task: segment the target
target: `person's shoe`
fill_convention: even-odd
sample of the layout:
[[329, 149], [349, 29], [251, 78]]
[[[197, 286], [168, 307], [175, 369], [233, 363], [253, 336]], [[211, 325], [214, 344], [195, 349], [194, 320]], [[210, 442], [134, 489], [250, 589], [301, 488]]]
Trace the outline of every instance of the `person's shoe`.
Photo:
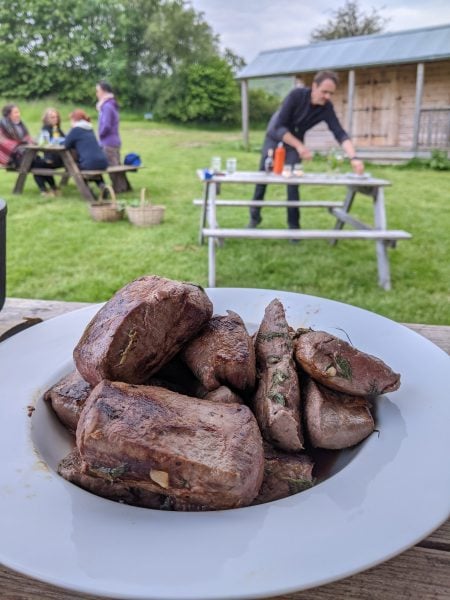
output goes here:
[[55, 197], [55, 195], [53, 191], [51, 190], [47, 191], [41, 191], [41, 197], [47, 198], [51, 198]]
[[52, 191], [54, 196], [57, 197], [61, 196], [61, 192], [60, 188], [52, 188], [52, 190], [50, 191]]
[[259, 215], [257, 218], [253, 217], [251, 217], [249, 222], [246, 227], [246, 228], [251, 229], [257, 228], [257, 227], [262, 221], [262, 219]]

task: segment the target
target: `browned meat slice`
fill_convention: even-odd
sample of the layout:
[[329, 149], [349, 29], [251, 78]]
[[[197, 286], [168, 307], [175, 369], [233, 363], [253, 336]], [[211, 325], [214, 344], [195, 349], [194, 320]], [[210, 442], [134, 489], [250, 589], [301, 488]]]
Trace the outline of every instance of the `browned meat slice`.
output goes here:
[[265, 452], [265, 462], [263, 482], [258, 495], [252, 504], [260, 504], [280, 499], [300, 492], [311, 487], [314, 482], [312, 474], [313, 466], [313, 462], [310, 457], [303, 453], [289, 454], [278, 451], [265, 444], [264, 448]]
[[92, 392], [81, 415], [77, 430], [77, 445], [82, 459], [90, 473], [105, 477], [113, 472], [117, 481], [153, 492], [165, 494], [192, 504], [217, 509], [233, 508], [247, 505], [256, 497], [262, 481], [264, 464], [262, 440], [255, 418], [248, 407], [236, 404], [220, 404], [181, 395], [160, 387], [131, 385], [119, 382], [102, 381]]
[[144, 276], [128, 284], [120, 290], [101, 308], [88, 325], [74, 351], [75, 364], [85, 380], [94, 385], [103, 379], [117, 380], [133, 383], [143, 383], [175, 355], [184, 343], [190, 339], [212, 317], [212, 304], [203, 289], [196, 285], [174, 281], [155, 276]]
[[86, 400], [92, 389], [92, 388], [81, 376], [77, 370], [75, 370], [60, 380], [44, 393], [44, 399], [51, 403], [53, 409], [62, 423], [66, 426], [69, 431], [75, 433], [80, 414]]
[[190, 342], [184, 346], [180, 354], [182, 358], [190, 369], [207, 390], [215, 390], [223, 384], [237, 390], [253, 389], [255, 384], [255, 357], [253, 343], [240, 316], [232, 311], [227, 311], [228, 316], [214, 316]]
[[341, 449], [353, 446], [367, 437], [374, 429], [374, 421], [370, 409], [369, 401], [365, 398], [345, 394], [328, 389], [310, 379], [306, 386], [304, 404], [306, 427], [312, 446], [327, 449]]
[[256, 393], [254, 397], [254, 410], [264, 438], [277, 447], [287, 451], [298, 451], [303, 449], [303, 439], [300, 418], [300, 397], [299, 382], [293, 357], [293, 345], [283, 306], [278, 299], [274, 299], [267, 307], [256, 337], [255, 345], [257, 369], [258, 376]]
[[295, 357], [300, 366], [315, 380], [329, 388], [349, 394], [359, 396], [374, 396], [396, 390], [400, 385], [400, 375], [395, 372], [379, 358], [362, 352], [341, 339], [323, 331], [299, 330], [295, 345]]
[[80, 455], [76, 447], [58, 464], [58, 472], [62, 477], [87, 491], [99, 496], [122, 503], [145, 508], [168, 510], [189, 511], [198, 511], [205, 510], [207, 508], [187, 503], [165, 495], [119, 482], [114, 477], [114, 472], [110, 472], [107, 478], [93, 475], [83, 471], [83, 466]]
[[237, 403], [242, 404], [243, 402], [242, 398], [235, 393], [226, 386], [221, 386], [215, 390], [208, 392], [200, 397], [214, 402], [223, 403]]

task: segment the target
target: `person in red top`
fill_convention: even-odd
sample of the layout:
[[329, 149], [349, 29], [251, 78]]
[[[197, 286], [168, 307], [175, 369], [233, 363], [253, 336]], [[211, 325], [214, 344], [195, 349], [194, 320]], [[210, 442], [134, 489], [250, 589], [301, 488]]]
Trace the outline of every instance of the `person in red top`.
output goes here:
[[[311, 88], [305, 87], [297, 87], [290, 92], [283, 102], [280, 108], [272, 117], [267, 128], [259, 169], [264, 171], [264, 165], [270, 149], [274, 150], [281, 141], [286, 149], [286, 156], [285, 163], [292, 166], [304, 160], [311, 160], [313, 156], [311, 152], [304, 142], [304, 137], [306, 132], [320, 122], [325, 121], [336, 140], [342, 147], [349, 159], [354, 172], [361, 175], [364, 170], [364, 163], [357, 158], [355, 149], [348, 135], [341, 125], [336, 115], [331, 99], [338, 84], [338, 75], [331, 71], [321, 71], [315, 75]], [[287, 208], [288, 227], [297, 230], [300, 226], [300, 215], [298, 207]], [[248, 228], [256, 228], [262, 221], [259, 207], [251, 207]], [[291, 201], [299, 201], [299, 185], [287, 185], [287, 199]], [[266, 185], [258, 184], [255, 188], [253, 200], [264, 200]]]
[[[0, 121], [0, 164], [15, 169], [19, 169], [23, 156], [24, 150], [26, 145], [36, 143], [29, 134], [28, 129], [22, 121], [19, 107], [14, 104], [6, 104], [2, 110], [2, 118]], [[56, 187], [53, 177], [34, 175], [34, 178], [41, 192], [41, 195], [52, 197], [56, 195]], [[36, 156], [31, 164], [31, 168], [48, 168], [48, 165], [42, 157]], [[46, 189], [48, 184], [49, 190]]]

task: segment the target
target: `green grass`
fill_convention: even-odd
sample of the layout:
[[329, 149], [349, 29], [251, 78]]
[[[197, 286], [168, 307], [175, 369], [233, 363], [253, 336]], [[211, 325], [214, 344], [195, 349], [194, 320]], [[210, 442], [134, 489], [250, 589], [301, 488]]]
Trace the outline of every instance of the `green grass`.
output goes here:
[[[91, 220], [86, 207], [72, 181], [59, 199], [42, 199], [32, 178], [28, 178], [23, 196], [11, 195], [16, 174], [4, 172], [0, 173], [0, 195], [8, 202], [7, 267], [7, 296], [84, 301], [104, 301], [128, 281], [142, 274], [154, 273], [171, 278], [194, 281], [207, 286], [207, 247], [197, 245], [200, 208], [192, 206], [192, 199], [202, 195], [202, 185], [196, 178], [195, 169], [209, 165], [211, 156], [236, 157], [239, 170], [255, 170], [259, 160], [258, 151], [263, 132], [252, 132], [250, 153], [242, 149], [240, 132], [175, 126], [134, 119], [122, 120], [123, 154], [133, 151], [141, 155], [145, 168], [129, 177], [136, 191], [125, 195], [130, 199], [138, 195], [140, 188], [146, 187], [153, 202], [166, 205], [166, 221], [159, 227], [139, 229], [126, 222], [98, 223]], [[322, 240], [302, 242], [296, 246], [282, 240], [228, 240], [217, 254], [217, 285], [223, 287], [256, 287], [296, 291], [334, 299], [363, 307], [399, 321], [450, 324], [449, 286], [450, 282], [450, 172], [369, 165], [368, 169], [375, 176], [389, 179], [393, 185], [385, 191], [389, 228], [407, 230], [413, 234], [413, 240], [399, 242], [397, 248], [389, 251], [393, 289], [388, 293], [378, 287], [374, 244], [363, 241], [341, 241], [334, 248]], [[305, 228], [332, 227], [333, 219], [325, 210], [304, 208], [301, 220]], [[218, 212], [220, 224], [226, 227], [242, 227], [249, 220], [246, 208], [222, 208]], [[44, 103], [22, 105], [23, 116], [32, 134], [37, 134]], [[343, 189], [304, 188], [302, 199], [340, 199]], [[285, 210], [265, 208], [263, 212], [263, 226], [285, 227]], [[369, 197], [360, 196], [355, 199], [354, 213], [367, 221], [373, 220]], [[251, 198], [252, 188], [245, 186], [223, 186], [222, 197]], [[284, 189], [272, 187], [267, 196], [284, 198]], [[324, 170], [325, 164], [318, 159], [309, 170]], [[70, 113], [70, 107], [62, 107], [63, 117]]]

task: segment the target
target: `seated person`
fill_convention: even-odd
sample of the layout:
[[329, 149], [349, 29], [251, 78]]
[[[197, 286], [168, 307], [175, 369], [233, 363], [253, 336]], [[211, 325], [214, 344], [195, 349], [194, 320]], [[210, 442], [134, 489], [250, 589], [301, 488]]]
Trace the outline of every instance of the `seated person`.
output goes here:
[[[22, 121], [19, 107], [14, 104], [6, 104], [2, 110], [2, 118], [0, 121], [0, 164], [4, 165], [13, 169], [18, 169], [23, 158], [24, 150], [26, 145], [35, 143], [33, 139], [29, 134], [28, 129]], [[56, 188], [53, 178], [34, 174], [34, 178], [43, 196], [54, 196]], [[31, 168], [44, 168], [48, 167], [43, 158], [37, 155], [31, 164]], [[46, 184], [51, 188], [47, 191]]]
[[[75, 159], [81, 170], [105, 170], [108, 166], [108, 161], [106, 156], [99, 144], [95, 135], [89, 116], [81, 109], [76, 109], [69, 115], [72, 127], [67, 135], [64, 142], [64, 146], [75, 151]], [[101, 176], [94, 179], [97, 185], [102, 189], [105, 184]]]
[[[44, 113], [42, 119], [42, 128], [40, 134], [40, 141], [43, 137], [43, 134], [47, 134], [48, 141], [53, 144], [63, 143], [65, 135], [61, 129], [61, 119], [60, 114], [55, 108], [47, 108]], [[63, 166], [63, 162], [60, 154], [46, 150], [44, 153], [44, 160], [49, 168], [58, 168]], [[52, 185], [53, 189], [57, 190], [56, 185]]]

